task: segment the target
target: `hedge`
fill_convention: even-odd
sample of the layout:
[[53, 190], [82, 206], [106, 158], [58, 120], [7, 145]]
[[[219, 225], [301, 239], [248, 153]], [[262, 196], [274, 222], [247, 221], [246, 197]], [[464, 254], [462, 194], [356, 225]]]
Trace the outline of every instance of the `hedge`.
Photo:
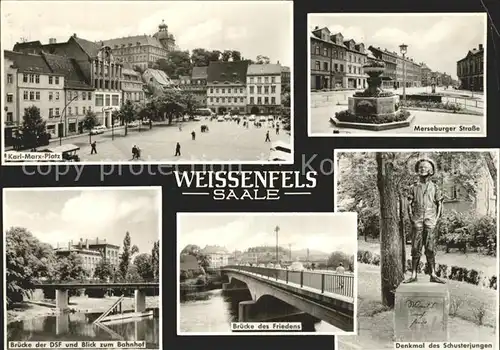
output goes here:
[[[449, 266], [445, 264], [437, 264], [436, 271], [437, 276], [447, 279], [465, 282], [471, 284], [493, 289], [497, 290], [497, 276], [485, 276], [482, 271], [455, 266]], [[372, 251], [358, 250], [357, 255], [357, 262], [379, 266], [380, 264], [380, 255], [376, 253], [370, 252]], [[427, 273], [427, 263], [420, 261], [419, 265], [417, 269], [417, 273]], [[411, 259], [408, 259], [406, 263], [406, 271], [411, 271]]]

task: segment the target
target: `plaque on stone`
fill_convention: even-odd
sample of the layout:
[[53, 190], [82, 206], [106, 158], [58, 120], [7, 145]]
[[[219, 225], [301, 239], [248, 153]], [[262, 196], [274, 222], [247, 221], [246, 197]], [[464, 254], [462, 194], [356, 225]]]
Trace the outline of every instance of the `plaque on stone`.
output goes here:
[[449, 300], [449, 292], [446, 285], [433, 283], [424, 283], [418, 282], [410, 284], [402, 284], [397, 288], [395, 298], [395, 311], [394, 315], [395, 333], [395, 341], [422, 342], [439, 342], [448, 340], [448, 326]]

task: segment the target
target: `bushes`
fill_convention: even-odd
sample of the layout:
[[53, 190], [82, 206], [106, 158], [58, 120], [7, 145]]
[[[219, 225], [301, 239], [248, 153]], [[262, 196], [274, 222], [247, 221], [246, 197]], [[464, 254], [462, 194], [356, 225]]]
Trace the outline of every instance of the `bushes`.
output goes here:
[[448, 102], [444, 103], [435, 101], [415, 100], [407, 99], [404, 103], [405, 107], [409, 107], [424, 108], [428, 110], [431, 109], [438, 109], [452, 111], [455, 113], [459, 111], [463, 110], [463, 108], [460, 104]]
[[[345, 122], [357, 123], [378, 124], [383, 124], [387, 123], [396, 122], [406, 121], [410, 115], [410, 112], [401, 110], [397, 111], [394, 116], [387, 116], [365, 115], [356, 115], [351, 113], [347, 110], [346, 110], [335, 113], [335, 117], [340, 121]], [[358, 106], [359, 111], [359, 107], [360, 103]], [[366, 107], [367, 109], [370, 107]]]
[[[465, 282], [471, 284], [493, 289], [497, 290], [497, 277], [495, 276], [487, 277], [481, 272], [474, 269], [470, 269], [454, 266], [449, 266], [445, 264], [436, 264], [436, 273], [439, 277], [452, 280]], [[371, 251], [358, 250], [357, 257], [358, 262], [379, 266], [380, 264], [380, 255], [376, 253], [372, 253]], [[425, 256], [423, 256], [417, 268], [417, 273], [428, 273], [428, 267], [425, 261]], [[412, 264], [411, 259], [407, 259], [405, 267], [406, 271], [411, 271]]]

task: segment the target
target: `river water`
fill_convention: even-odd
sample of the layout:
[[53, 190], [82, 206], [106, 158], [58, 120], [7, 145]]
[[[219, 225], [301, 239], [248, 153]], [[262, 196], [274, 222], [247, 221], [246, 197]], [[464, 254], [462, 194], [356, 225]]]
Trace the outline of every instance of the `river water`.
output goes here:
[[145, 340], [149, 349], [159, 349], [159, 342], [160, 328], [158, 314], [158, 310], [156, 309], [153, 316], [130, 321], [129, 320], [109, 323], [99, 326], [93, 325], [93, 321], [102, 314], [100, 313], [68, 313], [34, 318], [27, 320], [12, 322], [8, 324], [7, 331], [7, 341], [83, 341], [87, 340], [104, 341], [143, 341]]
[[[240, 301], [251, 300], [251, 294], [247, 291], [233, 291], [230, 293], [225, 293], [220, 289], [208, 291], [202, 291], [195, 293], [181, 294], [180, 315], [180, 328], [181, 332], [204, 333], [227, 333], [231, 332], [230, 326], [231, 322], [238, 322], [238, 306]], [[274, 319], [271, 321], [280, 322], [302, 322], [302, 332], [343, 332], [338, 328], [333, 326], [326, 322], [315, 320], [311, 322], [309, 317], [306, 318], [302, 315], [296, 315], [283, 318]]]

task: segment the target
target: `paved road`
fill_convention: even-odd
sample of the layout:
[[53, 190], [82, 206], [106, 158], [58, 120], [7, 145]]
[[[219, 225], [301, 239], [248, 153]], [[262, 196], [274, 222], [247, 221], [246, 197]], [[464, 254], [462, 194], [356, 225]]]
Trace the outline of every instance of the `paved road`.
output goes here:
[[[329, 120], [337, 112], [347, 109], [347, 105], [333, 105], [329, 106], [311, 108], [310, 123], [310, 130], [312, 134], [329, 135], [334, 135], [332, 130], [337, 129], [343, 134], [358, 134], [371, 135], [380, 134], [384, 136], [391, 134], [407, 134], [430, 135], [434, 136], [444, 134], [435, 132], [430, 132], [414, 131], [414, 126], [449, 125], [478, 126], [481, 130], [473, 132], [469, 132], [470, 135], [479, 135], [485, 132], [485, 116], [480, 116], [454, 113], [434, 112], [430, 112], [418, 110], [409, 110], [415, 118], [409, 127], [395, 129], [382, 131], [373, 131], [345, 128], [337, 128], [332, 126]], [[452, 137], [458, 134], [455, 132], [450, 132], [444, 135]], [[465, 131], [460, 134], [465, 134]]]
[[[175, 125], [170, 126], [166, 125], [153, 126], [151, 130], [143, 129], [139, 133], [138, 128], [130, 129], [128, 135], [124, 137], [124, 130], [118, 131], [113, 141], [109, 132], [105, 134], [92, 136], [92, 140], [97, 142], [97, 154], [90, 154], [89, 135], [63, 141], [63, 143], [71, 143], [80, 146], [79, 155], [82, 161], [104, 162], [109, 161], [132, 161], [131, 149], [135, 144], [142, 149], [141, 160], [146, 162], [151, 161], [168, 163], [202, 161], [262, 161], [267, 162], [270, 147], [270, 143], [264, 142], [266, 131], [270, 130], [271, 141], [282, 140], [290, 143], [290, 136], [282, 130], [278, 136], [272, 128], [265, 127], [257, 128], [250, 124], [248, 129], [234, 122], [200, 121], [201, 122], [184, 122], [182, 131]], [[181, 145], [181, 157], [175, 157], [175, 146], [178, 141]], [[201, 124], [207, 124], [211, 130], [207, 133], [200, 133]], [[194, 129], [196, 133], [196, 140], [191, 140], [191, 133]]]

